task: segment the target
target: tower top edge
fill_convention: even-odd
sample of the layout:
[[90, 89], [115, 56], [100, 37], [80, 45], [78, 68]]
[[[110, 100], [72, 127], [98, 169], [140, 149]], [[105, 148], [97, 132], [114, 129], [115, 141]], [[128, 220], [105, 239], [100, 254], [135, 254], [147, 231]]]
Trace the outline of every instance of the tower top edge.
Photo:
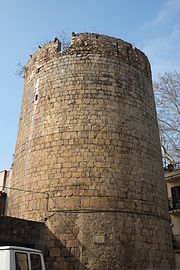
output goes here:
[[114, 37], [102, 34], [85, 32], [76, 34], [72, 31], [72, 38], [69, 47], [64, 50], [61, 50], [62, 44], [60, 40], [56, 37], [51, 41], [46, 44], [38, 49], [34, 54], [30, 56], [30, 58], [27, 63], [26, 68], [34, 66], [37, 68], [43, 63], [58, 57], [77, 55], [80, 56], [86, 56], [95, 54], [99, 54], [102, 56], [113, 58], [118, 58], [122, 60], [126, 63], [135, 67], [137, 67], [141, 65], [144, 66], [143, 69], [148, 77], [151, 76], [151, 73], [149, 61], [146, 55], [142, 51], [138, 49], [130, 43], [127, 42], [119, 38]]

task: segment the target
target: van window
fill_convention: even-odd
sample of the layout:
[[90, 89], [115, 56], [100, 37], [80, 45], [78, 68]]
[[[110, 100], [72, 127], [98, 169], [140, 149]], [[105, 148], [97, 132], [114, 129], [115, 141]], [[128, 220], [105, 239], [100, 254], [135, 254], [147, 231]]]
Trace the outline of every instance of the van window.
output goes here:
[[40, 255], [36, 254], [30, 254], [31, 268], [31, 270], [42, 270], [41, 259]]
[[28, 263], [28, 257], [26, 253], [16, 252], [15, 254], [16, 270], [29, 270]]

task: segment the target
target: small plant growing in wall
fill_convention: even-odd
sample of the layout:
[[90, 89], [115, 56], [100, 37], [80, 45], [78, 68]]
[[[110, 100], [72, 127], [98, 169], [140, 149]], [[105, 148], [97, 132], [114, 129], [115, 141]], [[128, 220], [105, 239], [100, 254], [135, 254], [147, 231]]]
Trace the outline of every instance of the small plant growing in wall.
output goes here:
[[71, 44], [71, 39], [66, 31], [62, 30], [64, 31], [59, 32], [57, 36], [57, 37], [61, 43], [61, 47], [62, 51], [64, 51], [68, 49]]
[[26, 66], [22, 64], [19, 62], [18, 61], [17, 68], [15, 74], [18, 78], [24, 78], [25, 70], [26, 70]]

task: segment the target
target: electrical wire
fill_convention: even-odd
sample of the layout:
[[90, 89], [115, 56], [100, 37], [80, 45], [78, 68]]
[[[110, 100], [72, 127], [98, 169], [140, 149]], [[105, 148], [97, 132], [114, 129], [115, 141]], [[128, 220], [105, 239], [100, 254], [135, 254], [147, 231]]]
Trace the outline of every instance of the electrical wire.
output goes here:
[[37, 195], [37, 193], [41, 194], [45, 194], [49, 192], [42, 192], [38, 191], [26, 190], [18, 188], [9, 187], [5, 186], [1, 186], [0, 184], [0, 188], [1, 187], [4, 189], [2, 190], [6, 189], [15, 190], [25, 192], [36, 193]]
[[21, 189], [17, 188], [2, 186], [0, 185], [4, 190], [5, 188], [19, 191], [32, 193], [36, 194], [40, 194], [47, 195], [49, 196], [45, 198], [49, 201], [49, 198], [52, 199], [56, 206], [58, 206], [58, 209], [52, 209], [52, 210], [47, 207], [46, 211], [49, 212], [54, 213], [52, 212], [61, 213], [88, 213], [108, 213], [106, 212], [113, 213], [111, 212], [118, 213], [126, 213], [140, 215], [157, 217], [165, 220], [169, 221], [169, 219], [162, 215], [151, 212], [144, 212], [131, 211], [122, 209], [99, 209], [95, 208], [87, 209], [89, 208], [79, 209], [63, 209], [59, 207], [56, 202], [54, 198], [50, 197], [49, 194], [49, 192], [44, 192], [28, 190]]

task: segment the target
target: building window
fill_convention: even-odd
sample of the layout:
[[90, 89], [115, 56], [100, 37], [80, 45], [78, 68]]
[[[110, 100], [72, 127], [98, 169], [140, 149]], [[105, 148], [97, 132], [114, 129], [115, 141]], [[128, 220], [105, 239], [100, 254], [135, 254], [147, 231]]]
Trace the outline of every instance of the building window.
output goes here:
[[180, 209], [180, 186], [175, 186], [177, 187], [172, 187], [171, 190], [172, 198], [173, 208], [176, 209]]
[[1, 191], [0, 192], [0, 216], [4, 216], [5, 214], [6, 201], [7, 195], [5, 192]]
[[34, 270], [42, 270], [41, 259], [40, 255], [36, 254], [30, 254], [31, 265], [31, 269]]
[[39, 100], [38, 99], [38, 94], [36, 94], [35, 97], [35, 101]]
[[26, 253], [16, 252], [15, 254], [16, 270], [29, 270], [28, 263], [28, 257]]

